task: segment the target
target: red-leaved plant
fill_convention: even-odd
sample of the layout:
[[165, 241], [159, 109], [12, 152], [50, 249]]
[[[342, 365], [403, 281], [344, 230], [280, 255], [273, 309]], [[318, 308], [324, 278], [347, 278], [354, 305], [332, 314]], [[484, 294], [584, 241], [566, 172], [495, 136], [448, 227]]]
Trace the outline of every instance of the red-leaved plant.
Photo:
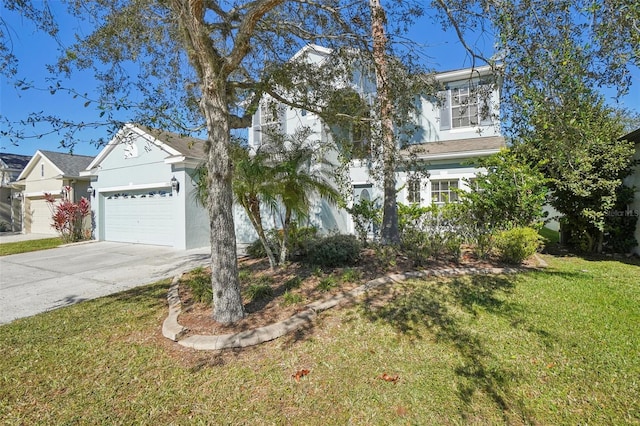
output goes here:
[[90, 231], [85, 232], [84, 227], [85, 218], [91, 214], [90, 203], [86, 198], [82, 197], [78, 203], [74, 203], [66, 199], [61, 200], [57, 205], [55, 199], [51, 194], [45, 193], [45, 199], [49, 205], [52, 213], [52, 222], [51, 226], [60, 234], [62, 240], [67, 243], [70, 242], [80, 241], [86, 239], [90, 236]]

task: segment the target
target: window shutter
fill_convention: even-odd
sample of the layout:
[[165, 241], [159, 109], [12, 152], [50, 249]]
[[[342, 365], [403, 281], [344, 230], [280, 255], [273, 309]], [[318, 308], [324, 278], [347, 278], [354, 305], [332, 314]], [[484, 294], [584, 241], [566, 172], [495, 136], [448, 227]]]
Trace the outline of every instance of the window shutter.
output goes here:
[[440, 92], [439, 96], [441, 101], [440, 110], [440, 130], [449, 130], [451, 127], [451, 94], [450, 90], [443, 91], [445, 92]]

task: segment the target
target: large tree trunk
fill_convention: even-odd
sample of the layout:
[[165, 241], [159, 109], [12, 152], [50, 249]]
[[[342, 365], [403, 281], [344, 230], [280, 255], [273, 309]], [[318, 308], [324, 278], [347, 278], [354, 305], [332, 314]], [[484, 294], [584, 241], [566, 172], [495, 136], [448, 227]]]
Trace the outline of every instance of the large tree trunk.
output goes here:
[[388, 66], [386, 52], [387, 39], [384, 26], [386, 22], [386, 16], [379, 0], [370, 0], [372, 23], [373, 53], [376, 73], [377, 92], [380, 105], [380, 113], [382, 145], [384, 191], [383, 214], [381, 237], [383, 244], [396, 244], [400, 242], [396, 196], [396, 180], [395, 176], [396, 162], [396, 147], [394, 135], [393, 112], [393, 107], [388, 79]]
[[205, 119], [208, 137], [206, 145], [208, 181], [208, 208], [210, 227], [211, 261], [213, 300], [213, 319], [224, 324], [236, 322], [244, 317], [244, 313], [239, 284], [235, 232], [233, 216], [232, 165], [230, 150], [229, 114], [227, 100], [227, 71], [223, 68], [227, 62], [217, 54], [210, 37], [210, 30], [204, 21], [205, 8], [202, 1], [174, 0], [170, 2], [180, 26], [187, 54], [199, 77], [201, 90], [200, 109]]
[[208, 206], [210, 225], [211, 261], [213, 300], [213, 318], [217, 321], [224, 324], [236, 322], [244, 317], [244, 311], [242, 302], [238, 275], [236, 242], [233, 216], [232, 165], [229, 149], [230, 145], [230, 137], [224, 85], [215, 85], [219, 87], [210, 87], [206, 94], [201, 101], [201, 106], [206, 118], [208, 132], [207, 151], [207, 166], [209, 183]]

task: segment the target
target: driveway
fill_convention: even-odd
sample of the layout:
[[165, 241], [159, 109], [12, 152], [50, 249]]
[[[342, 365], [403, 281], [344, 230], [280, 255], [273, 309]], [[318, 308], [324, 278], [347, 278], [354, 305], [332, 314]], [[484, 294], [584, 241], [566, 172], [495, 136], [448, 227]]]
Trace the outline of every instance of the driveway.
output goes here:
[[0, 257], [0, 324], [8, 323], [16, 319], [129, 289], [163, 279], [208, 263], [210, 259], [210, 247], [184, 251], [167, 247], [109, 242], [102, 242], [81, 243], [47, 250]]

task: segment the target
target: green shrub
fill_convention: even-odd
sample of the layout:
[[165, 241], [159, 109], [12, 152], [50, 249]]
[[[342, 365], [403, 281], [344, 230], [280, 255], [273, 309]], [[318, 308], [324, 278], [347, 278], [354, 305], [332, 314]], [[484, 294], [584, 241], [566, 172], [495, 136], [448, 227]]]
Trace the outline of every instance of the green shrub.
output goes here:
[[305, 260], [309, 263], [316, 265], [331, 267], [347, 266], [355, 264], [359, 258], [361, 249], [361, 244], [354, 235], [333, 235], [323, 238], [312, 245]]
[[252, 301], [254, 301], [269, 298], [273, 296], [273, 290], [270, 285], [264, 284], [253, 284], [248, 286], [245, 292], [246, 296]]
[[292, 289], [299, 288], [304, 280], [300, 276], [296, 276], [289, 279], [284, 283], [284, 287], [287, 291]]
[[212, 301], [212, 289], [211, 276], [205, 272], [203, 268], [199, 267], [192, 271], [186, 283], [191, 290], [195, 302], [210, 304]]
[[540, 237], [536, 229], [526, 227], [519, 227], [508, 230], [499, 232], [494, 238], [496, 249], [501, 260], [507, 263], [514, 264], [520, 264], [522, 261], [535, 254], [540, 245]]
[[303, 298], [301, 294], [295, 293], [291, 293], [288, 291], [286, 291], [283, 296], [283, 299], [282, 304], [285, 306], [297, 304], [302, 302]]
[[[260, 239], [256, 239], [246, 248], [246, 252], [250, 257], [258, 259], [265, 258], [268, 256]], [[268, 244], [275, 256], [278, 257], [279, 249], [278, 243], [273, 234], [271, 232], [267, 237]]]
[[318, 231], [316, 227], [302, 227], [292, 226], [289, 231], [287, 247], [287, 251], [289, 260], [294, 260], [303, 258], [307, 255], [309, 250], [318, 239], [317, 233]]
[[333, 288], [337, 287], [338, 283], [336, 279], [333, 277], [326, 277], [321, 280], [317, 286], [317, 289], [323, 291], [329, 291]]

